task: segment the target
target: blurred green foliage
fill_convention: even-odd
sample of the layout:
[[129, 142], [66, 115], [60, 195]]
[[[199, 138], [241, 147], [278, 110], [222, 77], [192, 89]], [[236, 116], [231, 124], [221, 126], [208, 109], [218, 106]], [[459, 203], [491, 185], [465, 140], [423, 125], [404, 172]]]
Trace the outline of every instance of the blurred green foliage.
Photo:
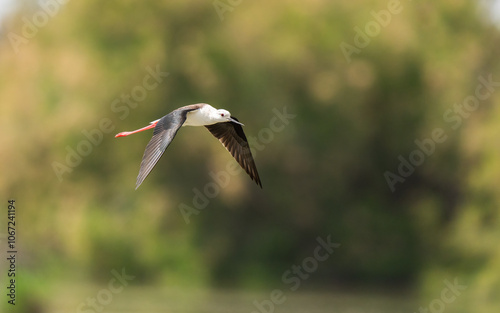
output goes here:
[[[28, 0], [20, 11], [6, 20], [0, 45], [0, 123], [3, 171], [0, 180], [1, 200], [17, 199], [21, 266], [32, 272], [45, 273], [47, 280], [83, 279], [107, 282], [111, 269], [125, 267], [137, 277], [135, 283], [186, 285], [272, 286], [280, 283], [283, 272], [312, 254], [318, 236], [329, 236], [342, 246], [307, 281], [323, 287], [348, 285], [416, 286], [424, 299], [438, 298], [445, 279], [457, 277], [468, 286], [463, 301], [480, 313], [479, 303], [486, 313], [499, 304], [496, 293], [500, 285], [500, 219], [498, 186], [500, 166], [498, 87], [454, 129], [444, 114], [475, 92], [481, 76], [499, 81], [499, 30], [486, 22], [475, 1], [401, 2], [402, 12], [390, 16], [390, 22], [348, 59], [340, 47], [343, 42], [355, 46], [356, 30], [376, 20], [371, 12], [388, 9], [388, 1], [244, 1], [219, 14], [212, 1], [88, 1], [69, 1], [15, 53], [8, 32], [22, 34], [25, 16], [29, 19], [41, 9]], [[194, 188], [202, 192], [215, 174], [234, 161], [205, 129], [183, 128], [148, 179], [136, 192], [134, 186], [143, 150], [151, 135], [144, 133], [121, 139], [112, 138], [116, 132], [139, 128], [180, 106], [203, 101], [228, 110], [243, 122], [248, 137], [257, 137], [263, 147], [254, 153], [264, 189], [257, 188], [244, 173], [231, 177], [230, 183], [186, 224], [178, 206], [184, 204], [193, 207]], [[431, 138], [435, 128], [442, 128], [447, 138], [392, 192], [383, 174], [389, 171], [398, 175], [399, 155], [406, 159], [418, 148], [414, 141]], [[59, 178], [53, 167], [54, 161], [67, 166], [67, 155], [86, 139], [82, 131], [94, 131], [105, 117], [110, 119], [112, 128], [81, 162]], [[170, 74], [135, 105], [127, 107], [121, 95], [130, 95], [152, 67]], [[297, 117], [270, 138], [261, 132], [283, 108]]]

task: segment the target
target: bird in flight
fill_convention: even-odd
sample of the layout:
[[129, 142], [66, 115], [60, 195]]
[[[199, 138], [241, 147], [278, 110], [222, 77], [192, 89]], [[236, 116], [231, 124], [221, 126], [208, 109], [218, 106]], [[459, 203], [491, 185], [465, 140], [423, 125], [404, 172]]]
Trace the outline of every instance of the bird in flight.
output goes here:
[[118, 133], [115, 137], [123, 137], [149, 129], [154, 128], [152, 139], [150, 140], [145, 149], [136, 183], [135, 190], [139, 187], [152, 170], [158, 161], [174, 138], [181, 126], [205, 126], [222, 144], [231, 154], [256, 184], [262, 187], [258, 172], [246, 137], [243, 131], [242, 124], [226, 110], [222, 109], [216, 109], [209, 104], [201, 103], [184, 106], [173, 111], [161, 118], [152, 122], [147, 126], [134, 131]]

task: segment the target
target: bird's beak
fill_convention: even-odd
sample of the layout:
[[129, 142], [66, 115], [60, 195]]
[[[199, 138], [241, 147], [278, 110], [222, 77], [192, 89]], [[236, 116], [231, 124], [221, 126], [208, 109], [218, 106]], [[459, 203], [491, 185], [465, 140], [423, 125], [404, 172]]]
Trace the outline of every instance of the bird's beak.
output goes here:
[[229, 119], [230, 121], [240, 125], [244, 126], [244, 124], [238, 121], [231, 117], [229, 117]]

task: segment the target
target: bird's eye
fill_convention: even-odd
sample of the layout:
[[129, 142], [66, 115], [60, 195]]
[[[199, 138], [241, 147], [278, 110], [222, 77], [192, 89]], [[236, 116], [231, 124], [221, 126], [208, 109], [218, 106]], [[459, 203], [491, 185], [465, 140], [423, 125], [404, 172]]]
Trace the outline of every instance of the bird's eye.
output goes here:
[[224, 113], [219, 114], [222, 116], [220, 117], [224, 117]]

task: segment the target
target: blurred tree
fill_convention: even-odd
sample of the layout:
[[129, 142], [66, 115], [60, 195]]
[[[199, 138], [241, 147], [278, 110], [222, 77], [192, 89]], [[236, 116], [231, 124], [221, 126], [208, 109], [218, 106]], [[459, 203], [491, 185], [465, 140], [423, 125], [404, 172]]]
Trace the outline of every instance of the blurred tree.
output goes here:
[[[346, 283], [401, 285], [420, 283], [424, 296], [436, 297], [445, 278], [461, 277], [471, 286], [470, 303], [483, 300], [495, 305], [494, 292], [500, 281], [498, 240], [499, 198], [495, 189], [499, 164], [496, 134], [500, 111], [493, 105], [498, 97], [495, 83], [490, 95], [457, 123], [458, 105], [475, 92], [481, 77], [498, 79], [498, 30], [484, 23], [475, 1], [401, 2], [393, 15], [388, 1], [244, 1], [221, 14], [211, 1], [91, 1], [66, 3], [15, 52], [7, 34], [22, 36], [28, 22], [44, 9], [33, 0], [5, 24], [0, 45], [0, 106], [1, 164], [6, 165], [0, 180], [3, 198], [14, 197], [20, 202], [27, 264], [35, 271], [63, 271], [73, 269], [105, 281], [111, 268], [125, 266], [144, 282], [247, 285], [279, 284], [286, 269], [312, 255], [318, 237], [329, 236], [342, 246], [309, 279], [322, 286]], [[216, 196], [186, 224], [178, 206], [192, 206], [197, 191], [204, 194], [214, 175], [233, 161], [209, 133], [200, 129], [183, 129], [156, 168], [137, 192], [132, 191], [148, 134], [117, 140], [112, 137], [118, 131], [137, 128], [180, 106], [203, 101], [227, 109], [244, 121], [248, 136], [254, 138], [255, 156], [265, 189], [259, 191], [245, 175], [230, 176], [230, 183], [216, 192]], [[169, 74], [153, 90], [140, 89], [151, 68]], [[277, 111], [297, 115], [274, 130]], [[358, 48], [346, 59], [342, 43]], [[355, 42], [361, 31], [367, 43], [363, 48]], [[58, 174], [54, 169], [54, 161], [66, 167]], [[400, 178], [388, 184], [386, 172]], [[437, 129], [441, 142], [432, 139]]]

